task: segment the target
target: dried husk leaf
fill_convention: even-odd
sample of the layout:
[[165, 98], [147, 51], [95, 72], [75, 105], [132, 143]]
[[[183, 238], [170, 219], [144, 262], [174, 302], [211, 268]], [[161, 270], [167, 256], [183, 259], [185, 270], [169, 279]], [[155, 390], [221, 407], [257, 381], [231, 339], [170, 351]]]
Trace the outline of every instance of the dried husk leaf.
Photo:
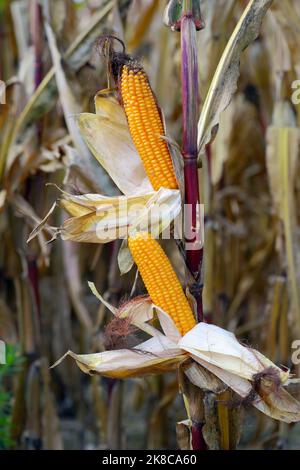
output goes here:
[[151, 231], [155, 237], [169, 226], [173, 219], [177, 217], [181, 209], [181, 200], [179, 191], [161, 188], [158, 192], [136, 196], [105, 197], [100, 195], [92, 194], [88, 194], [80, 196], [72, 196], [64, 192], [59, 205], [73, 217], [65, 221], [61, 230], [61, 235], [64, 240], [68, 240], [91, 243], [106, 243], [120, 238], [122, 239], [126, 238], [136, 231]]
[[161, 332], [149, 324], [146, 323], [154, 318], [154, 311], [156, 312], [163, 331], [167, 338], [176, 345], [181, 336], [169, 315], [157, 306], [153, 304], [150, 298], [146, 296], [137, 298], [127, 302], [118, 309], [113, 306], [101, 296], [93, 283], [89, 281], [88, 285], [93, 293], [101, 303], [107, 307], [112, 314], [121, 318], [130, 318], [130, 322], [141, 330], [154, 337], [159, 337], [163, 336]]
[[181, 337], [181, 335], [178, 330], [172, 318], [164, 311], [159, 307], [153, 304], [153, 306], [155, 309], [162, 329], [164, 333], [170, 340], [176, 344], [180, 341]]
[[273, 367], [278, 371], [283, 383], [288, 379], [289, 373], [283, 371], [257, 351], [243, 346], [236, 338], [234, 334], [214, 325], [210, 325], [205, 323], [199, 323], [180, 340], [178, 346], [192, 354], [192, 355], [245, 379], [252, 380], [253, 374], [260, 372], [269, 367]]
[[162, 335], [161, 336], [152, 338], [136, 347], [132, 349], [128, 349], [108, 351], [101, 353], [82, 355], [78, 355], [69, 351], [51, 367], [57, 366], [67, 356], [71, 356], [76, 362], [78, 366], [83, 372], [91, 374], [97, 374], [109, 377], [122, 379], [130, 377], [136, 377], [153, 374], [167, 372], [176, 369], [180, 363], [184, 361], [187, 356], [172, 342]]
[[212, 392], [216, 394], [223, 392], [227, 389], [227, 386], [222, 383], [216, 376], [212, 374], [206, 369], [200, 365], [194, 362], [190, 362], [183, 365], [182, 367], [186, 375], [190, 381], [192, 383], [198, 387], [202, 390]]
[[84, 139], [90, 150], [102, 166], [109, 174], [122, 193], [128, 195], [145, 193], [153, 191], [153, 189], [143, 167], [142, 162], [132, 140], [129, 130], [124, 111], [115, 98], [109, 94], [101, 94], [96, 96], [96, 114], [86, 113], [82, 113], [77, 119], [79, 128]]
[[[291, 423], [300, 421], [300, 403], [293, 397], [281, 386], [275, 393], [268, 394], [264, 399], [258, 397], [252, 401], [252, 405], [263, 413], [272, 418], [278, 420], [288, 423]], [[238, 376], [230, 373], [222, 369], [200, 359], [194, 356], [194, 359], [209, 370], [214, 374], [240, 396], [247, 399], [247, 398], [253, 390], [252, 385], [249, 381]]]
[[134, 260], [128, 246], [128, 242], [126, 238], [124, 241], [123, 239], [118, 255], [118, 264], [121, 275], [128, 273], [132, 268], [134, 264]]
[[[237, 340], [233, 334], [216, 326], [201, 323], [183, 337], [178, 346], [188, 352], [193, 359], [205, 368], [209, 370], [239, 395], [244, 398], [248, 397], [253, 390], [253, 382], [255, 375], [264, 371], [269, 368], [277, 372], [282, 385], [289, 383], [289, 373], [281, 370], [258, 351], [242, 346]], [[265, 391], [263, 390], [264, 384], [262, 386], [262, 394], [252, 401], [252, 405], [257, 408], [265, 414], [275, 419], [289, 423], [300, 421], [300, 403], [296, 400], [280, 385], [275, 391], [267, 388], [271, 386], [266, 378]]]

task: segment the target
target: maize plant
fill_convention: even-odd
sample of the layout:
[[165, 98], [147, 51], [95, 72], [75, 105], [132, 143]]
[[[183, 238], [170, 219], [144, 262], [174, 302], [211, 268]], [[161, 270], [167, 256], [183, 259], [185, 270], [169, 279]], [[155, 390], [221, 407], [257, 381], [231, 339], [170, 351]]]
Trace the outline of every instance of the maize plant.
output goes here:
[[[298, 52], [300, 11], [298, 0], [118, 0], [73, 1], [1, 0], [0, 5], [0, 295], [0, 352], [1, 408], [5, 425], [0, 447], [15, 449], [154, 449], [210, 450], [300, 448], [298, 424], [300, 420], [298, 339], [300, 331], [299, 250], [299, 56]], [[5, 351], [18, 351], [18, 367], [6, 374], [2, 363]]]

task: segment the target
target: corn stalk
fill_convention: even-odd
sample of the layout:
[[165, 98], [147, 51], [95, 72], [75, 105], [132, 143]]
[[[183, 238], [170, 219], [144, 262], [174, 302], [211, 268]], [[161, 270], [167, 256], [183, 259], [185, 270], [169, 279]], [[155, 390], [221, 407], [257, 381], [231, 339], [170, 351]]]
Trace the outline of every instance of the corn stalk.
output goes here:
[[[202, 270], [203, 250], [201, 243], [200, 208], [200, 202], [197, 159], [198, 154], [197, 147], [198, 132], [197, 131], [197, 118], [199, 110], [198, 62], [197, 57], [196, 21], [193, 4], [199, 2], [194, 2], [190, 0], [186, 0], [183, 4], [183, 12], [181, 20], [181, 43], [182, 65], [181, 75], [182, 91], [182, 115], [183, 123], [182, 152], [184, 159], [185, 203], [187, 209], [185, 213], [185, 238], [186, 258], [187, 266], [191, 273], [195, 281], [195, 287], [193, 293], [197, 302], [197, 309], [198, 321], [203, 321], [202, 288], [202, 278], [201, 274]], [[199, 27], [203, 27], [201, 22]]]

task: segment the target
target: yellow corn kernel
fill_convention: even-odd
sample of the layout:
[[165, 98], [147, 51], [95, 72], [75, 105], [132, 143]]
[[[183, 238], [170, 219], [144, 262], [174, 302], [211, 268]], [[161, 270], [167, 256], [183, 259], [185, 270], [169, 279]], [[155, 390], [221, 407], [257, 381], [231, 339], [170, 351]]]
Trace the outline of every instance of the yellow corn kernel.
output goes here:
[[151, 299], [154, 304], [161, 308], [170, 315], [179, 331], [183, 335], [195, 326], [196, 322], [190, 306], [177, 276], [168, 258], [159, 244], [149, 233], [138, 233], [133, 237], [128, 238], [129, 247]]
[[124, 108], [127, 118], [131, 135], [134, 143], [141, 158], [147, 175], [154, 189], [157, 190], [162, 187], [173, 189], [178, 188], [171, 156], [166, 142], [160, 137], [164, 135], [164, 127], [158, 107], [147, 77], [143, 70], [134, 70], [125, 65], [122, 67], [121, 82], [121, 94]]

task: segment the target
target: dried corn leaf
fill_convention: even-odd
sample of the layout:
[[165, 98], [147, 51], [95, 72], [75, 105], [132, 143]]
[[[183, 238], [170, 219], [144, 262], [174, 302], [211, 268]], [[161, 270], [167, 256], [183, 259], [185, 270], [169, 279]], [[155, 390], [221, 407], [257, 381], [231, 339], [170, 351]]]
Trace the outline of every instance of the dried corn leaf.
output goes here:
[[90, 314], [87, 308], [82, 299], [82, 288], [80, 267], [79, 250], [79, 245], [68, 242], [64, 243], [63, 259], [64, 257], [64, 265], [67, 285], [70, 296], [71, 301], [75, 312], [81, 325], [88, 331], [92, 331], [93, 326], [93, 322]]
[[126, 41], [129, 50], [133, 50], [139, 46], [148, 30], [151, 23], [156, 12], [159, 7], [159, 3], [158, 0], [133, 0], [128, 11], [127, 18], [126, 37]]
[[226, 108], [229, 104], [232, 96], [237, 88], [237, 82], [239, 74], [239, 65], [240, 57], [243, 51], [258, 35], [262, 20], [268, 9], [272, 5], [272, 0], [251, 0], [247, 6], [230, 39], [222, 56], [212, 81], [206, 98], [203, 107], [198, 126], [198, 139], [199, 153], [203, 152], [206, 144], [210, 141], [214, 134], [219, 123], [220, 115]]
[[300, 291], [299, 287], [300, 277], [298, 257], [298, 252], [296, 235], [297, 231], [296, 220], [296, 211], [294, 193], [296, 180], [299, 151], [300, 136], [299, 131], [296, 127], [295, 118], [292, 110], [290, 106], [287, 102], [279, 102], [276, 107], [274, 113], [273, 125], [268, 129], [267, 166], [271, 192], [276, 213], [282, 222], [290, 288], [292, 303], [292, 308], [295, 324], [300, 334]]
[[[57, 92], [55, 84], [53, 80], [55, 73], [54, 66], [47, 74], [29, 100], [14, 124], [13, 132], [9, 136], [8, 140], [6, 143], [6, 149], [12, 151], [17, 138], [22, 130], [52, 108], [55, 103]], [[99, 33], [99, 25], [111, 10], [115, 2], [112, 0], [105, 5], [99, 12], [94, 15], [84, 31], [81, 32], [67, 50], [64, 56], [68, 63], [74, 70], [78, 70], [90, 57], [91, 47]], [[5, 168], [3, 162], [1, 162], [2, 168]], [[4, 159], [7, 155], [3, 154], [2, 158]]]
[[69, 133], [78, 152], [86, 159], [90, 159], [90, 154], [78, 130], [75, 119], [75, 115], [78, 115], [81, 111], [81, 107], [76, 100], [65, 74], [62, 64], [62, 59], [57, 47], [56, 39], [50, 25], [46, 23], [45, 28], [52, 59], [53, 65], [55, 72], [55, 76], [61, 104], [63, 109], [65, 120]]

